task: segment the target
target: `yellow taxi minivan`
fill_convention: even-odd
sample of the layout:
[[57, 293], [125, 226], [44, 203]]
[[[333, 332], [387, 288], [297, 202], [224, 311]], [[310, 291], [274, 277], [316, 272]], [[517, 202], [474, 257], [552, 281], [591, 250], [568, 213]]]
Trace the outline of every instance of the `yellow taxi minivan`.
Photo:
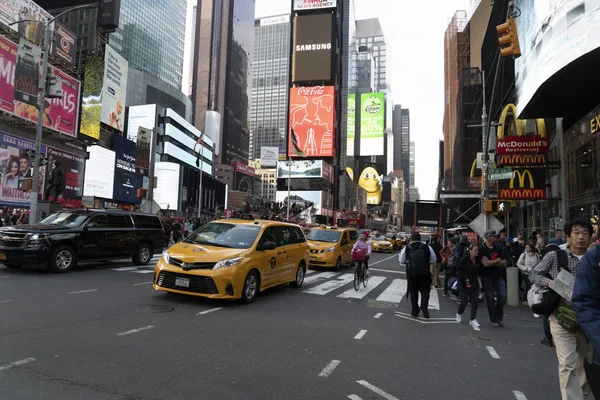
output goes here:
[[321, 267], [332, 267], [339, 271], [342, 264], [349, 264], [352, 262], [351, 255], [351, 251], [358, 238], [358, 233], [356, 229], [326, 226], [313, 228], [307, 236], [310, 254], [309, 265]]
[[308, 266], [309, 255], [306, 237], [299, 226], [276, 221], [231, 219], [221, 219], [206, 224], [181, 241], [163, 252], [154, 270], [153, 289], [163, 291], [219, 299], [240, 299], [246, 303], [252, 302], [260, 292], [271, 287], [286, 283], [297, 288], [302, 286]]

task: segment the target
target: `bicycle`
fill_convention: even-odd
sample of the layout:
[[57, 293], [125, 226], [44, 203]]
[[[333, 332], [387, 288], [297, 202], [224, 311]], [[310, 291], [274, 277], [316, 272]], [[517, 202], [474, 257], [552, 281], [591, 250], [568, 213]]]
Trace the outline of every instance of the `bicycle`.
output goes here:
[[365, 261], [359, 261], [355, 262], [357, 263], [354, 276], [354, 287], [357, 292], [360, 288], [361, 280], [365, 289], [368, 285], [369, 275], [368, 271], [365, 267]]

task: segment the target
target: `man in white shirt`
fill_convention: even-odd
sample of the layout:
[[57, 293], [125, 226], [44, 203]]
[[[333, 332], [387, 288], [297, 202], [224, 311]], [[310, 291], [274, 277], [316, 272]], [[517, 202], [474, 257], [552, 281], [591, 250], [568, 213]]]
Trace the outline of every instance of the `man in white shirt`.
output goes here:
[[[430, 270], [430, 266], [438, 261], [435, 253], [432, 248], [421, 240], [421, 236], [419, 232], [413, 232], [411, 235], [411, 243], [403, 248], [400, 254], [399, 259], [400, 264], [406, 264], [406, 269], [409, 292], [412, 306], [411, 315], [416, 318], [421, 311], [427, 320], [429, 317], [428, 305], [432, 281], [432, 276]], [[418, 303], [419, 297], [419, 292], [421, 295], [421, 303], [420, 308]]]

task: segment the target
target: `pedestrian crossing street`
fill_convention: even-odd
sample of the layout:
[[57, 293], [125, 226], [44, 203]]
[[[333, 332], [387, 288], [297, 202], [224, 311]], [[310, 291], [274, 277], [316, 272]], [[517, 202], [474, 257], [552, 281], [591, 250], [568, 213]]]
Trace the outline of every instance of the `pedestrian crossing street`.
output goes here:
[[[398, 304], [405, 300], [408, 293], [408, 285], [406, 279], [400, 278], [393, 278], [380, 275], [376, 275], [371, 271], [367, 287], [361, 286], [358, 292], [353, 287], [354, 275], [354, 271], [352, 268], [351, 272], [310, 270], [306, 274], [302, 288], [302, 293], [310, 295], [333, 297], [342, 299], [373, 300], [386, 303], [393, 303]], [[153, 266], [161, 256], [154, 256], [147, 267], [128, 266], [112, 268], [110, 269], [114, 271], [140, 274], [153, 274]], [[440, 310], [440, 304], [438, 290], [432, 289], [430, 295], [429, 310]]]
[[[303, 293], [312, 295], [329, 296], [344, 299], [367, 299], [381, 302], [398, 304], [404, 300], [407, 295], [408, 289], [408, 285], [406, 279], [400, 278], [392, 278], [385, 276], [375, 275], [371, 271], [366, 289], [362, 284], [358, 292], [353, 287], [354, 275], [353, 271], [348, 273], [331, 271], [322, 272], [315, 270], [308, 270], [302, 288]], [[440, 310], [440, 304], [438, 290], [432, 289], [430, 295], [429, 310]]]

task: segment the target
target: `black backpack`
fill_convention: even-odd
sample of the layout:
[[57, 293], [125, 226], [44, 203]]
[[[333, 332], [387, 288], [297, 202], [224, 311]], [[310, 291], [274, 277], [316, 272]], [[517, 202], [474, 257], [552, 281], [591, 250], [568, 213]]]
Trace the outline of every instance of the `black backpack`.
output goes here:
[[430, 273], [430, 250], [429, 246], [420, 242], [418, 243], [412, 243], [406, 247], [406, 251], [407, 269], [410, 275], [425, 275]]

